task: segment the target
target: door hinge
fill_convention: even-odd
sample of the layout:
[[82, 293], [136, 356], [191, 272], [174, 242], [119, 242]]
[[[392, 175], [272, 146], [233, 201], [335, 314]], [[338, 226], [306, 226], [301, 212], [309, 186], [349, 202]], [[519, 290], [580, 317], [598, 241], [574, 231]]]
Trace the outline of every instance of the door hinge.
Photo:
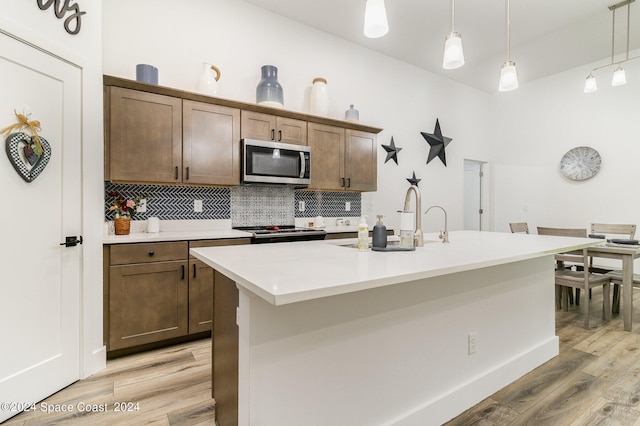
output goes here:
[[73, 247], [83, 243], [83, 239], [82, 236], [76, 237], [78, 236], [67, 236], [64, 243], [60, 243], [61, 246], [69, 247]]

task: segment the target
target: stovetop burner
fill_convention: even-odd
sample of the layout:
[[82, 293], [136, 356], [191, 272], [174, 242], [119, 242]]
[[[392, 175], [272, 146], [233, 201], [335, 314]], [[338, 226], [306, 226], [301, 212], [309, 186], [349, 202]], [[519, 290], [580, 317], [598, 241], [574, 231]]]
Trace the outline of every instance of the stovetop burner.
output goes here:
[[324, 239], [327, 231], [316, 229], [295, 227], [294, 225], [273, 225], [271, 226], [248, 226], [236, 227], [232, 228], [235, 229], [252, 233], [252, 243], [275, 242], [281, 242], [302, 241], [320, 239]]

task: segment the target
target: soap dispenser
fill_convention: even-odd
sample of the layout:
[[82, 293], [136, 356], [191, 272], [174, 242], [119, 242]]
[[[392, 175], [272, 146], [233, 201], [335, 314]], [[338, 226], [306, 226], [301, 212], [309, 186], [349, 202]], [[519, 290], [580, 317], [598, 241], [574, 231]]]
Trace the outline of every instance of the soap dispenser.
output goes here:
[[366, 223], [365, 216], [362, 216], [358, 228], [358, 233], [357, 246], [359, 251], [367, 251], [369, 248], [369, 237], [368, 226]]
[[378, 248], [385, 248], [387, 245], [387, 230], [385, 226], [382, 221], [383, 215], [377, 215], [377, 222], [373, 229], [372, 246]]

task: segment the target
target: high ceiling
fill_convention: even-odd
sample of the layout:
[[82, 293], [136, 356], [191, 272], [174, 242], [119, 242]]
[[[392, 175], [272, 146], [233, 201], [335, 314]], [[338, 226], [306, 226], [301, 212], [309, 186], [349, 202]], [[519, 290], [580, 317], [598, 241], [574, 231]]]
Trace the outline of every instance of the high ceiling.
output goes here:
[[[461, 69], [447, 70], [442, 69], [442, 57], [445, 36], [451, 31], [451, 0], [385, 0], [390, 30], [388, 34], [378, 39], [367, 39], [362, 33], [365, 0], [245, 0], [251, 3], [291, 19], [403, 61], [487, 92], [497, 91], [500, 68], [506, 57], [506, 0], [457, 0], [456, 5], [455, 30], [462, 35], [466, 63]], [[520, 84], [598, 60], [600, 65], [609, 63], [611, 54], [612, 14], [607, 8], [616, 0], [511, 0], [511, 60], [516, 62]], [[627, 6], [616, 11], [616, 35], [615, 44], [616, 60], [624, 59], [626, 44]], [[630, 50], [640, 48], [640, 2], [631, 3]], [[585, 78], [591, 70], [585, 65]]]

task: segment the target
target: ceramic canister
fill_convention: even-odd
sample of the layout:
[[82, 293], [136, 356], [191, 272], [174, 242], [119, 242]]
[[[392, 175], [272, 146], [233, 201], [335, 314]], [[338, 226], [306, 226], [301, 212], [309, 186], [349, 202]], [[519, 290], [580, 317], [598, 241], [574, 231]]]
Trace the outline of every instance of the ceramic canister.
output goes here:
[[137, 64], [136, 67], [136, 80], [140, 82], [152, 84], [158, 84], [158, 69], [152, 65], [144, 64]]
[[155, 217], [149, 217], [147, 220], [147, 232], [150, 233], [157, 233], [159, 232], [160, 224], [159, 218]]

